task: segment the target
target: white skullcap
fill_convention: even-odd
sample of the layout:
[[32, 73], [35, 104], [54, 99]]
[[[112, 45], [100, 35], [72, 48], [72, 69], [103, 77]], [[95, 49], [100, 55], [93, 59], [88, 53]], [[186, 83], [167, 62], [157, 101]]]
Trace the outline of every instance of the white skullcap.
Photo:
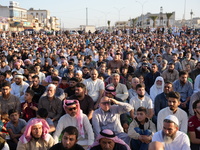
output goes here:
[[50, 84], [47, 86], [47, 90], [49, 87], [53, 87], [51, 88], [56, 89], [56, 86], [54, 84]]
[[81, 70], [77, 70], [76, 73], [78, 73], [83, 74]]
[[173, 115], [168, 115], [165, 119], [169, 120], [173, 122], [177, 125], [179, 126], [179, 121], [177, 117]]
[[18, 78], [19, 78], [23, 79], [23, 75], [21, 74], [17, 74], [13, 77]]

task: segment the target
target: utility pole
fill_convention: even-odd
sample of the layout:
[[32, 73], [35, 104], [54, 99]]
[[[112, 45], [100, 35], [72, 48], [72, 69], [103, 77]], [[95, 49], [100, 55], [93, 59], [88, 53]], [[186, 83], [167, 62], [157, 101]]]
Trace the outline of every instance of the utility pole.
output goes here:
[[61, 17], [60, 20], [60, 34], [62, 31], [62, 26]]
[[192, 19], [193, 13], [193, 11], [191, 9], [190, 16], [191, 14], [190, 26], [192, 29], [192, 23], [193, 17]]
[[144, 17], [143, 10], [144, 4], [149, 0], [144, 1], [146, 2], [141, 3], [140, 1], [135, 1], [140, 4], [142, 8], [142, 16], [141, 14], [142, 20], [142, 24], [141, 25], [143, 29], [144, 25]]
[[88, 8], [86, 6], [86, 26], [88, 26]]

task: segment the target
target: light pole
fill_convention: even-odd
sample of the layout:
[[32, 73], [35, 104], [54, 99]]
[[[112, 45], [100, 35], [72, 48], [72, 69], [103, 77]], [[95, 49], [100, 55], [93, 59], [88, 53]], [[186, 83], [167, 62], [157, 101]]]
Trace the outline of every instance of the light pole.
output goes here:
[[190, 26], [192, 29], [192, 21], [193, 17], [192, 19], [193, 13], [193, 11], [191, 9], [190, 16], [191, 14]]
[[146, 0], [146, 1], [142, 3], [139, 1], [135, 1], [137, 2], [141, 5], [142, 9], [142, 16], [141, 14], [142, 18], [142, 29], [143, 27], [143, 18], [144, 20], [143, 15], [143, 10], [144, 4], [148, 1]]
[[120, 14], [121, 10], [125, 8], [126, 7], [119, 8], [113, 7], [118, 10], [118, 21], [120, 21]]

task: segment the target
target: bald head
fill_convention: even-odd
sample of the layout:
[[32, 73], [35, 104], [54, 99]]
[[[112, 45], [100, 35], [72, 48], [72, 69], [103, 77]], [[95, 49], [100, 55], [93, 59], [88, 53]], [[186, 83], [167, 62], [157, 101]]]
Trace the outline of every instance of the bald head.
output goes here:
[[152, 141], [149, 145], [149, 146], [148, 150], [164, 150], [164, 147], [162, 143], [157, 141], [153, 142]]

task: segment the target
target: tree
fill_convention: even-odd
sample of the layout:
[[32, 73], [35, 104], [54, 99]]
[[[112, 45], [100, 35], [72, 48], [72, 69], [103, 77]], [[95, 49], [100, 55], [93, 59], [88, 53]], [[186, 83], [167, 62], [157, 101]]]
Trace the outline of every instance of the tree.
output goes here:
[[166, 13], [167, 21], [167, 27], [171, 26], [170, 25], [169, 21], [170, 17], [174, 14], [172, 13]]
[[108, 20], [107, 22], [108, 26], [109, 31], [110, 29], [110, 22], [112, 21]]
[[153, 28], [155, 28], [156, 24], [156, 18], [157, 20], [158, 16], [149, 16], [149, 19], [150, 17], [153, 21]]
[[137, 18], [133, 18], [132, 20], [131, 18], [133, 28], [134, 28], [137, 20]]

